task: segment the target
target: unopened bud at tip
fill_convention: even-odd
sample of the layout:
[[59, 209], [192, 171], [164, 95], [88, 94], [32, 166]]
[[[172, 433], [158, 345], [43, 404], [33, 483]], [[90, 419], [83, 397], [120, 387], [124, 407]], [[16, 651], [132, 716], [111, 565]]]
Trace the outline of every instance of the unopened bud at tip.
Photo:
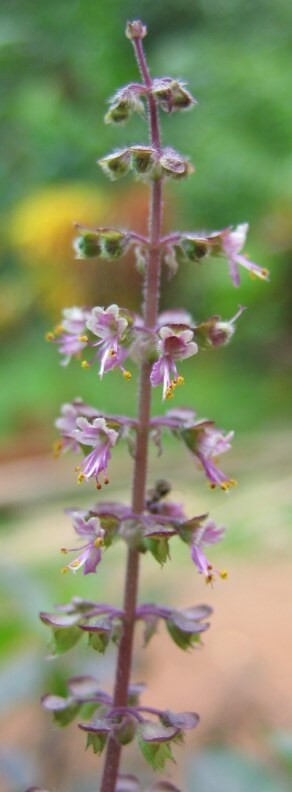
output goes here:
[[147, 34], [147, 27], [139, 20], [135, 20], [131, 21], [128, 21], [126, 28], [126, 36], [131, 40], [139, 39], [143, 39]]

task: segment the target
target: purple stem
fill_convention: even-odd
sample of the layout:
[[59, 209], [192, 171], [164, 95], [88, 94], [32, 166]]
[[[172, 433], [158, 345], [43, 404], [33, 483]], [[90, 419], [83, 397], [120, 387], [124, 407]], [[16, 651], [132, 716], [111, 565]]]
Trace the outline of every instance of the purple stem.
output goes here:
[[145, 88], [144, 84], [136, 83], [133, 82], [133, 83], [128, 84], [128, 88], [140, 93], [145, 93]]
[[[162, 711], [156, 708], [144, 706], [134, 706], [136, 707], [128, 706], [120, 707], [112, 707], [110, 711], [107, 712], [106, 717], [109, 718], [113, 715], [120, 714], [126, 714], [128, 713], [136, 717], [139, 722], [143, 722], [143, 717], [139, 714], [142, 712], [148, 713], [158, 717], [162, 715]], [[88, 701], [93, 701], [96, 699], [88, 699]]]
[[146, 712], [150, 714], [152, 714], [159, 717], [161, 715], [162, 711], [158, 709], [152, 707], [142, 706], [138, 706], [136, 709], [137, 712]]
[[129, 234], [131, 240], [135, 241], [140, 242], [146, 245], [149, 245], [149, 239], [143, 235], [136, 232], [130, 231]]
[[144, 604], [136, 609], [136, 619], [143, 619], [148, 616], [154, 616], [163, 619], [167, 619], [171, 613], [171, 609], [167, 608], [163, 608], [155, 605], [149, 604]]
[[[113, 703], [114, 708], [127, 706], [129, 681], [131, 670], [139, 569], [139, 552], [130, 548], [128, 552], [124, 599], [124, 625], [118, 653]], [[162, 206], [162, 185], [161, 180], [152, 181], [149, 223], [149, 245], [148, 264], [145, 275], [144, 296], [144, 320], [147, 327], [154, 329], [157, 319], [160, 283], [160, 262], [161, 256], [159, 247], [161, 230]], [[145, 361], [141, 367], [139, 393], [137, 439], [133, 477], [132, 500], [132, 510], [138, 514], [144, 512], [147, 470], [148, 438], [150, 421], [151, 389], [150, 376], [151, 364]], [[151, 146], [161, 153], [160, 135], [156, 102], [151, 92], [152, 83], [143, 49], [142, 41], [134, 38], [133, 43], [139, 68], [148, 91], [147, 98], [149, 111]], [[114, 737], [110, 737], [108, 742], [105, 762], [101, 785], [101, 792], [115, 792], [121, 753], [121, 746]]]
[[94, 606], [89, 610], [84, 613], [84, 619], [88, 620], [96, 616], [107, 615], [110, 619], [119, 618], [123, 619], [124, 615], [124, 611], [122, 609], [118, 609], [111, 606], [101, 606], [101, 608], [98, 604]]
[[116, 715], [120, 714], [124, 714], [128, 713], [132, 715], [141, 723], [143, 722], [143, 717], [137, 712], [137, 708], [125, 706], [126, 707], [116, 707], [112, 708], [109, 712], [108, 711], [106, 717], [109, 718]]
[[174, 244], [179, 243], [182, 237], [182, 233], [177, 233], [179, 232], [162, 237], [161, 240], [161, 244], [163, 245]]

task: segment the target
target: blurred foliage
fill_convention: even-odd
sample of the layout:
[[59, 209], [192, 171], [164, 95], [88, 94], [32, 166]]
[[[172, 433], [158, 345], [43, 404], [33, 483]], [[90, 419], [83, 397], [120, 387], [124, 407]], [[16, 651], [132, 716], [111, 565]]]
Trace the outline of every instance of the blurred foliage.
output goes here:
[[[196, 788], [203, 792], [249, 792], [256, 789], [260, 792], [288, 792], [290, 787], [289, 778], [282, 774], [277, 764], [277, 757], [272, 757], [276, 759], [276, 763], [271, 762], [269, 767], [258, 761], [231, 749], [214, 747], [204, 751], [195, 758], [189, 770], [189, 783], [186, 788], [191, 792]], [[274, 738], [276, 743], [277, 733]]]
[[[125, 179], [119, 186], [107, 184], [94, 161], [113, 147], [146, 140], [146, 128], [140, 117], [133, 118], [127, 127], [115, 128], [102, 124], [107, 99], [118, 87], [136, 76], [130, 44], [123, 35], [126, 18], [142, 16], [150, 30], [146, 45], [153, 75], [172, 74], [187, 80], [200, 105], [193, 112], [162, 118], [163, 139], [189, 155], [198, 170], [193, 178], [166, 188], [166, 227], [172, 227], [174, 214], [178, 228], [216, 228], [249, 220], [252, 229], [247, 249], [252, 259], [271, 269], [271, 284], [251, 283], [246, 273], [239, 293], [233, 290], [223, 261], [208, 263], [196, 269], [184, 266], [174, 280], [168, 283], [162, 304], [184, 304], [199, 321], [217, 312], [227, 318], [233, 314], [239, 301], [249, 306], [231, 348], [225, 351], [223, 374], [231, 381], [244, 356], [250, 391], [264, 399], [269, 420], [273, 416], [275, 398], [270, 404], [269, 389], [287, 382], [291, 331], [291, 153], [290, 50], [291, 4], [286, 0], [220, 0], [215, 4], [210, 0], [165, 0], [161, 3], [133, 0], [100, 2], [75, 0], [36, 4], [33, 0], [2, 0], [0, 15], [1, 113], [0, 142], [5, 154], [1, 161], [0, 236], [2, 283], [0, 302], [0, 326], [5, 340], [3, 364], [10, 378], [2, 402], [4, 423], [12, 426], [19, 412], [18, 371], [24, 367], [33, 369], [30, 376], [23, 374], [21, 389], [29, 425], [42, 402], [50, 403], [51, 385], [36, 374], [42, 356], [50, 371], [50, 352], [34, 343], [52, 323], [58, 322], [61, 305], [87, 302], [105, 304], [113, 300], [138, 307], [140, 281], [131, 256], [119, 263], [74, 262], [72, 250], [73, 221], [146, 229], [148, 190]], [[208, 378], [201, 381], [208, 392]]]

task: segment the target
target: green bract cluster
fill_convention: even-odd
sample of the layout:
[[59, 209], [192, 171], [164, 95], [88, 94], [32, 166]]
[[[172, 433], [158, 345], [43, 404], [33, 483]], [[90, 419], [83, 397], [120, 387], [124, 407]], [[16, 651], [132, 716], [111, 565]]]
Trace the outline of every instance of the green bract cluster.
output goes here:
[[139, 179], [156, 181], [167, 178], [180, 179], [193, 173], [194, 169], [187, 159], [170, 147], [165, 148], [159, 153], [154, 147], [138, 145], [119, 150], [99, 160], [98, 163], [107, 176], [113, 181], [123, 176], [130, 170], [134, 171], [135, 177]]
[[78, 224], [75, 225], [79, 233], [74, 242], [74, 248], [77, 259], [95, 258], [100, 257], [106, 259], [113, 259], [121, 257], [127, 250], [131, 241], [129, 235], [125, 232], [114, 229], [89, 229]]

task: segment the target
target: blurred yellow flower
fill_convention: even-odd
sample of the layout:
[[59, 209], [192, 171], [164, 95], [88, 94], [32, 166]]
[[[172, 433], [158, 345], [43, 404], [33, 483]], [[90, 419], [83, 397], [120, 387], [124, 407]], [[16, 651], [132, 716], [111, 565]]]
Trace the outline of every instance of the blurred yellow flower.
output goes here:
[[[80, 184], [65, 184], [50, 187], [33, 194], [16, 206], [11, 216], [8, 231], [10, 244], [22, 263], [30, 268], [30, 282], [34, 295], [38, 297], [43, 307], [54, 314], [65, 304], [86, 302], [86, 295], [90, 291], [85, 271], [75, 262], [72, 244], [75, 235], [73, 225], [74, 221], [93, 226], [104, 224], [109, 202], [99, 190]], [[91, 273], [87, 269], [89, 280]]]

